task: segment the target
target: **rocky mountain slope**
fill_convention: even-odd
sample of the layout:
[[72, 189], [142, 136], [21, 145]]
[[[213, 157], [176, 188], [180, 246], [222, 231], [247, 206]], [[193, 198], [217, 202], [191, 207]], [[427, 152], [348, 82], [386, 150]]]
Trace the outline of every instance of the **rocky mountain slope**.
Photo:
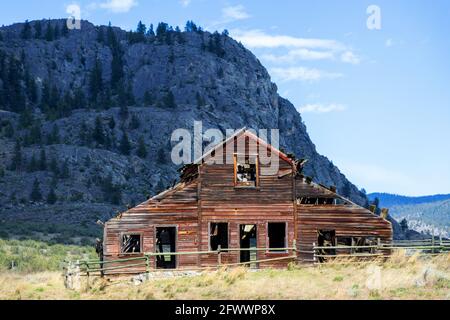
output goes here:
[[193, 129], [193, 121], [202, 120], [203, 128], [238, 129], [242, 127], [280, 129], [280, 147], [300, 158], [309, 159], [305, 172], [321, 184], [337, 186], [339, 192], [362, 205], [367, 204], [367, 198], [325, 157], [317, 153], [300, 115], [289, 101], [280, 97], [266, 70], [252, 53], [230, 37], [227, 32], [210, 34], [189, 21], [184, 32], [160, 22], [155, 30], [140, 24], [135, 32], [127, 32], [111, 26], [97, 26], [82, 20], [81, 30], [67, 30], [64, 20], [43, 20], [16, 24], [0, 28], [0, 214], [2, 235], [34, 234], [62, 241], [75, 235], [86, 237], [98, 236], [101, 230], [94, 221], [107, 219], [128, 206], [132, 206], [170, 185], [178, 176], [177, 167], [170, 162], [170, 138], [173, 130], [179, 128]]

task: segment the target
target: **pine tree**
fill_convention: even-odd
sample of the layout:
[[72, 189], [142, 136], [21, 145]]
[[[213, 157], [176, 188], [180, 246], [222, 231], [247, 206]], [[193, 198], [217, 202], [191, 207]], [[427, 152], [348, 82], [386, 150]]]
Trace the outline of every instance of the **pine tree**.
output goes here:
[[39, 181], [36, 179], [35, 178], [33, 185], [32, 190], [30, 194], [30, 200], [34, 202], [37, 202], [42, 200], [42, 196], [40, 188]]
[[25, 40], [31, 39], [32, 35], [32, 31], [31, 26], [28, 20], [26, 20], [23, 28], [21, 34], [21, 38]]
[[39, 168], [40, 171], [45, 171], [47, 168], [47, 160], [46, 153], [44, 148], [42, 148], [40, 153]]
[[122, 199], [121, 189], [120, 186], [114, 184], [113, 181], [111, 173], [107, 178], [103, 179], [101, 186], [104, 196], [104, 200], [116, 205], [118, 205], [121, 203]]
[[54, 177], [58, 177], [60, 174], [60, 172], [56, 158], [53, 156], [50, 162], [50, 169], [54, 175]]
[[40, 123], [37, 123], [31, 127], [30, 132], [30, 144], [41, 144], [42, 142], [42, 138], [41, 127]]
[[407, 222], [406, 218], [403, 218], [400, 223], [401, 228], [403, 232], [407, 231], [408, 229], [408, 220]]
[[177, 104], [176, 106], [175, 98], [171, 90], [169, 90], [169, 91], [165, 97], [164, 98], [163, 103], [164, 107], [169, 108], [176, 108]]
[[42, 36], [42, 26], [41, 21], [37, 21], [35, 24], [34, 29], [35, 27], [35, 36], [34, 34], [35, 39], [40, 39]]
[[93, 70], [91, 71], [89, 84], [90, 92], [91, 99], [97, 103], [97, 101], [99, 94], [102, 90], [103, 86], [102, 71], [102, 67], [100, 61], [97, 59], [94, 66]]
[[104, 43], [105, 41], [105, 36], [104, 31], [102, 27], [99, 27], [97, 37], [97, 41], [100, 43]]
[[73, 109], [77, 109], [86, 107], [87, 103], [86, 102], [86, 97], [82, 89], [78, 87], [77, 87], [74, 92], [73, 103]]
[[67, 158], [63, 163], [61, 167], [60, 174], [60, 178], [62, 179], [66, 179], [70, 178], [70, 171], [68, 163], [68, 162]]
[[154, 98], [152, 94], [149, 90], [147, 90], [144, 95], [144, 103], [146, 106], [150, 106], [153, 105], [154, 101]]
[[130, 155], [131, 145], [127, 135], [126, 132], [123, 132], [123, 133], [119, 148], [121, 153], [125, 155]]
[[92, 135], [93, 140], [99, 144], [104, 144], [105, 140], [104, 131], [102, 123], [100, 117], [97, 117], [95, 120], [95, 124], [94, 129]]
[[147, 35], [150, 36], [155, 36], [154, 28], [153, 24], [150, 24], [150, 26], [147, 32]]
[[50, 22], [49, 23], [48, 21], [47, 26], [45, 37], [45, 40], [50, 42], [54, 40], [54, 30]]
[[54, 38], [55, 40], [59, 38], [60, 36], [60, 32], [59, 25], [57, 24], [55, 24], [54, 31]]
[[120, 117], [124, 120], [128, 118], [129, 114], [129, 110], [127, 106], [125, 105], [127, 104], [121, 104], [121, 106], [119, 112]]
[[108, 124], [109, 128], [112, 130], [115, 128], [116, 124], [114, 118], [115, 117], [111, 117]]
[[144, 159], [146, 158], [148, 153], [147, 150], [145, 143], [144, 138], [141, 136], [138, 141], [138, 149], [137, 147], [136, 155], [141, 158]]
[[28, 172], [34, 172], [38, 170], [39, 169], [39, 165], [36, 159], [36, 158], [35, 154], [33, 154], [31, 159], [28, 165], [28, 169], [27, 167]]
[[166, 159], [166, 157], [165, 152], [163, 148], [161, 148], [158, 150], [157, 157], [157, 162], [160, 164], [164, 164]]
[[57, 200], [57, 196], [55, 192], [54, 187], [51, 187], [51, 188], [47, 196], [47, 203], [51, 205], [55, 204], [56, 203], [58, 199]]
[[145, 40], [145, 35], [147, 30], [146, 25], [141, 22], [143, 21], [139, 21], [136, 31], [136, 33], [134, 36], [134, 42], [144, 42]]
[[62, 30], [61, 32], [64, 37], [67, 37], [69, 33], [69, 30], [67, 26], [67, 23], [63, 23]]
[[22, 165], [23, 158], [22, 154], [22, 150], [20, 140], [17, 139], [16, 142], [14, 150], [14, 154], [11, 162], [10, 169], [12, 171], [16, 171], [21, 169]]
[[133, 114], [130, 122], [130, 128], [131, 130], [135, 130], [139, 128], [140, 126], [140, 122], [137, 116], [135, 115], [137, 114]]
[[61, 139], [60, 138], [59, 132], [59, 128], [57, 124], [54, 124], [52, 128], [52, 129], [51, 133], [47, 135], [47, 145], [58, 144], [60, 144]]

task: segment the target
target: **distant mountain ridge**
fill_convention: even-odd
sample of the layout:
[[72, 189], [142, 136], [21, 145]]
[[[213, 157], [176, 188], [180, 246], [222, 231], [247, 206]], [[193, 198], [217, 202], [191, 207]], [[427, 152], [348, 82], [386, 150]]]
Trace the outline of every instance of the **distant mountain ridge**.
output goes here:
[[378, 198], [380, 202], [380, 206], [388, 207], [399, 205], [410, 205], [427, 203], [446, 200], [450, 199], [450, 194], [442, 194], [423, 196], [416, 197], [408, 196], [404, 196], [395, 194], [385, 193], [372, 193], [368, 194], [368, 198], [372, 201]]
[[450, 238], [450, 194], [444, 194], [416, 197], [403, 196], [385, 193], [372, 193], [367, 196], [372, 202], [378, 198], [379, 202], [379, 207], [386, 207], [390, 209], [390, 215], [398, 221], [406, 219], [408, 223], [408, 228], [426, 234], [446, 237]]

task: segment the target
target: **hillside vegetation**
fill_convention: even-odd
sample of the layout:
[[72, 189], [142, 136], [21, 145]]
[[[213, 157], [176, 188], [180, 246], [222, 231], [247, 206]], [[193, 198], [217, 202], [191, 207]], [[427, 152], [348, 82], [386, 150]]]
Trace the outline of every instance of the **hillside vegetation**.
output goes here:
[[80, 259], [96, 258], [94, 247], [84, 246], [54, 244], [48, 244], [44, 242], [29, 240], [4, 240], [0, 239], [0, 273], [10, 272], [17, 273], [32, 273], [46, 271], [57, 271], [62, 272], [63, 260], [70, 260], [74, 261]]
[[101, 228], [96, 225], [97, 220], [105, 221], [173, 184], [178, 177], [177, 166], [170, 161], [171, 133], [178, 128], [192, 130], [194, 121], [202, 121], [204, 131], [212, 127], [219, 130], [249, 128], [279, 129], [280, 147], [285, 151], [309, 160], [304, 172], [316, 181], [328, 186], [335, 185], [341, 194], [364, 206], [368, 199], [326, 158], [318, 153], [296, 108], [279, 94], [267, 71], [257, 58], [241, 44], [230, 37], [226, 31], [209, 33], [189, 21], [183, 30], [161, 22], [153, 27], [139, 23], [135, 31], [127, 32], [113, 26], [97, 26], [82, 20], [81, 30], [67, 30], [65, 19], [32, 21], [0, 27], [0, 220], [0, 233], [10, 237], [51, 234], [53, 241], [78, 243], [72, 239], [79, 236], [92, 238], [101, 236]]

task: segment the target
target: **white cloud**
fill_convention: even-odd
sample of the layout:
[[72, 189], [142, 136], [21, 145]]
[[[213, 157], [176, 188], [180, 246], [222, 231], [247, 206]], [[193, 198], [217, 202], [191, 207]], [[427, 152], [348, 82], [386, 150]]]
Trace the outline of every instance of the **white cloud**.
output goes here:
[[332, 103], [327, 105], [321, 104], [307, 104], [298, 108], [297, 108], [300, 113], [319, 113], [339, 112], [344, 111], [348, 108], [346, 106], [341, 104]]
[[291, 50], [286, 54], [284, 55], [279, 55], [279, 56], [271, 54], [266, 54], [261, 57], [268, 61], [275, 63], [292, 63], [298, 60], [324, 60], [328, 59], [330, 60], [334, 59], [334, 53], [331, 51], [319, 51], [303, 48]]
[[353, 53], [354, 52], [349, 51], [345, 51], [341, 56], [341, 61], [346, 63], [355, 64], [359, 64], [360, 62], [360, 58]]
[[239, 5], [235, 6], [229, 6], [222, 9], [222, 14], [224, 19], [228, 22], [247, 19], [251, 17], [246, 11], [243, 5]]
[[191, 1], [192, 0], [180, 0], [180, 4], [184, 7], [186, 7], [190, 5]]
[[343, 74], [337, 73], [331, 73], [323, 71], [318, 69], [302, 67], [292, 67], [288, 68], [272, 68], [271, 71], [274, 77], [283, 82], [299, 80], [301, 81], [312, 82], [317, 81], [323, 79], [334, 79], [343, 77]]
[[300, 38], [283, 35], [269, 35], [260, 30], [255, 29], [253, 30], [245, 30], [233, 29], [230, 33], [236, 40], [241, 42], [249, 48], [276, 48], [281, 47], [294, 48], [325, 49], [342, 51], [347, 48], [340, 42], [334, 40], [307, 38]]
[[109, 0], [107, 1], [99, 4], [100, 9], [101, 8], [106, 9], [114, 13], [125, 13], [129, 11], [130, 11], [130, 9], [138, 4], [136, 0]]

